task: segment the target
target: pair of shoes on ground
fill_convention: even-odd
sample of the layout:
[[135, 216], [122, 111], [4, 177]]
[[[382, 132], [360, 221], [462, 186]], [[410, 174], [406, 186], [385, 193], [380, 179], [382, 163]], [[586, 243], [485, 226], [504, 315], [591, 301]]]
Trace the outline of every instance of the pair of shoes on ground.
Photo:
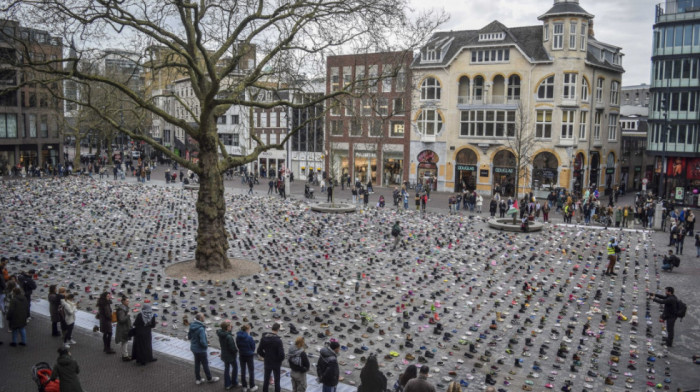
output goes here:
[[[207, 380], [205, 382], [212, 383], [219, 381], [220, 378], [218, 377], [212, 377], [211, 379]], [[203, 380], [199, 379], [195, 381], [196, 385], [199, 385], [203, 383], [205, 381]]]

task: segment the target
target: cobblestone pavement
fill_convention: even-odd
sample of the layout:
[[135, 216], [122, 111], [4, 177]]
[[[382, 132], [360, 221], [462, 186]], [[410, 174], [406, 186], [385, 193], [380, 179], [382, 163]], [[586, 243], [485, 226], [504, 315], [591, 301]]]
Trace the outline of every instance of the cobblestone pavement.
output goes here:
[[[530, 382], [534, 391], [546, 390], [548, 383], [559, 390], [568, 379], [577, 390], [600, 391], [646, 391], [648, 381], [654, 387], [691, 390], [700, 387], [700, 373], [689, 357], [700, 353], [700, 298], [695, 290], [700, 272], [700, 259], [696, 258], [692, 241], [688, 239], [680, 268], [671, 273], [660, 273], [659, 255], [667, 253], [667, 234], [636, 231], [549, 225], [541, 234], [511, 235], [490, 232], [479, 218], [447, 217], [439, 206], [446, 205], [447, 194], [436, 193], [431, 198], [435, 207], [423, 219], [414, 211], [398, 215], [408, 223], [432, 228], [438, 238], [417, 237], [440, 245], [430, 253], [439, 260], [439, 252], [458, 259], [460, 255], [449, 252], [447, 244], [458, 246], [458, 239], [478, 246], [459, 248], [465, 260], [494, 260], [495, 264], [473, 262], [447, 268], [420, 260], [431, 256], [413, 251], [422, 244], [412, 243], [398, 254], [399, 260], [382, 259], [390, 273], [412, 275], [405, 284], [421, 295], [411, 311], [409, 330], [416, 335], [413, 351], [403, 347], [404, 331], [399, 335], [402, 312], [387, 316], [375, 329], [393, 325], [397, 330], [386, 336], [387, 349], [372, 347], [390, 357], [383, 361], [391, 383], [407, 362], [392, 359], [388, 352], [392, 349], [416, 357], [426, 357], [431, 367], [442, 370], [431, 379], [442, 388], [450, 379], [463, 380], [466, 390], [481, 390], [492, 373], [498, 387], [508, 391], [520, 390]], [[86, 390], [111, 390], [100, 387], [101, 380], [119, 380], [131, 388], [146, 384], [159, 391], [158, 380], [173, 380], [172, 385], [192, 388], [191, 364], [167, 358], [145, 368], [126, 367], [116, 358], [113, 366], [104, 367], [104, 361], [90, 356], [105, 357], [99, 350], [99, 337], [83, 332], [73, 350], [81, 365], [86, 358], [83, 379]], [[9, 384], [18, 378], [29, 380], [30, 365], [39, 361], [54, 362], [56, 345], [48, 335], [48, 325], [41, 326], [41, 317], [30, 323], [30, 346], [19, 349], [0, 346], [0, 366], [18, 370], [5, 387], [9, 391], [23, 391], [28, 384]], [[668, 352], [661, 346], [661, 326], [658, 322], [659, 306], [646, 303], [646, 291], [661, 292], [666, 285], [674, 286], [678, 296], [689, 305], [689, 314], [683, 322], [677, 322], [675, 347]], [[612, 232], [626, 245], [615, 278], [603, 277], [605, 243]], [[359, 332], [347, 332], [360, 347], [367, 341], [381, 344], [371, 322]], [[369, 211], [357, 216], [357, 220], [370, 224], [384, 224], [391, 212]], [[434, 314], [435, 297], [442, 299], [444, 331], [436, 331], [436, 325], [426, 320]], [[376, 301], [379, 308], [391, 306], [397, 299], [383, 291]], [[229, 190], [237, 203], [243, 203], [245, 189], [234, 186]], [[344, 294], [335, 287], [322, 287], [328, 301]], [[361, 227], [338, 230], [337, 236], [371, 232]], [[453, 228], [460, 235], [440, 237], [443, 224]], [[340, 354], [343, 361], [356, 362], [352, 349]], [[561, 360], [555, 360], [562, 343], [569, 349]], [[139, 246], [136, 237], [133, 243], [119, 244], [125, 248]], [[529, 282], [538, 290], [522, 290], [522, 286]], [[324, 334], [313, 321], [309, 323], [314, 332]], [[401, 258], [419, 261], [413, 265], [402, 263]], [[6, 237], [0, 243], [6, 250], [10, 243]], [[617, 310], [628, 319], [618, 322]], [[473, 358], [469, 358], [470, 342], [474, 344]], [[274, 210], [277, 202], [270, 199], [268, 207]], [[506, 253], [493, 244], [509, 246]], [[244, 218], [238, 215], [238, 227], [243, 227]], [[407, 288], [396, 286], [405, 298]], [[378, 189], [374, 197], [386, 190], [388, 200], [390, 190]], [[606, 385], [603, 380], [609, 375], [612, 385]], [[510, 246], [517, 259], [509, 259]], [[581, 334], [585, 324], [589, 324], [588, 333]], [[630, 322], [636, 310], [637, 324]], [[300, 205], [289, 203], [290, 211]], [[364, 252], [380, 252], [364, 247]], [[265, 186], [255, 190], [264, 194]], [[670, 380], [665, 382], [667, 366]], [[370, 262], [370, 270], [379, 268]], [[569, 371], [573, 363], [577, 372]], [[630, 359], [636, 362], [628, 369]], [[295, 184], [292, 189], [304, 189]], [[574, 354], [581, 358], [575, 363]], [[2, 378], [0, 388], [7, 382]]]

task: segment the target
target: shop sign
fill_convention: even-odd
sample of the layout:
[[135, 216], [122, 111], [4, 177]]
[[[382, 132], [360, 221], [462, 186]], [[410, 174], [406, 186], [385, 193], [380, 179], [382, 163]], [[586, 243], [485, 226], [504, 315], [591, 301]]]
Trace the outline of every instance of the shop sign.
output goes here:
[[606, 170], [606, 174], [613, 174], [615, 173], [615, 169], [613, 168], [609, 168], [607, 169]]
[[419, 163], [436, 163], [440, 160], [438, 156], [434, 151], [430, 150], [425, 150], [418, 154], [417, 159]]
[[475, 172], [477, 171], [477, 167], [474, 165], [456, 165], [457, 172], [458, 171], [470, 171]]
[[546, 178], [555, 178], [557, 174], [557, 170], [556, 169], [548, 168], [540, 168], [539, 171], [541, 175], [542, 176]]
[[676, 187], [675, 192], [675, 199], [678, 200], [683, 200], [684, 198], [684, 188], [682, 187]]
[[489, 177], [489, 173], [488, 169], [481, 169], [480, 172], [480, 177]]
[[494, 173], [509, 174], [514, 174], [515, 172], [515, 168], [514, 168], [495, 167], [494, 168]]
[[641, 172], [641, 168], [640, 166], [636, 166], [634, 169], [635, 172]]

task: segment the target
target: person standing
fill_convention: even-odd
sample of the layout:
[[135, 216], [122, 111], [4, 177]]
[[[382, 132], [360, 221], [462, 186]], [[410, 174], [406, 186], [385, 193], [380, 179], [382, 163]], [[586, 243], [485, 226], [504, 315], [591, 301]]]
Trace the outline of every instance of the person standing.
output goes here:
[[427, 380], [429, 372], [429, 367], [426, 365], [422, 365], [419, 371], [418, 377], [410, 380], [406, 384], [403, 391], [406, 392], [436, 392], [435, 386], [429, 382]]
[[273, 193], [273, 190], [275, 183], [273, 179], [270, 179], [268, 183], [269, 187], [267, 194], [269, 195]]
[[679, 223], [679, 227], [676, 240], [675, 242], [676, 250], [676, 254], [681, 255], [682, 255], [685, 237], [685, 226]]
[[320, 356], [317, 365], [317, 375], [322, 386], [322, 392], [335, 392], [339, 381], [339, 367], [337, 359], [337, 355], [340, 350], [340, 344], [333, 340], [328, 347], [323, 347], [320, 351]]
[[253, 177], [249, 178], [248, 183], [249, 189], [248, 194], [251, 195], [253, 194], [254, 182]]
[[331, 179], [329, 179], [329, 183], [326, 190], [327, 192], [327, 202], [332, 202], [333, 198], [333, 185], [334, 187], [333, 180]]
[[220, 324], [220, 328], [217, 332], [221, 349], [221, 358], [225, 365], [224, 372], [224, 386], [226, 390], [229, 390], [238, 387], [238, 368], [236, 358], [238, 354], [238, 349], [236, 345], [235, 340], [231, 332], [232, 330], [232, 323], [227, 320]]
[[153, 312], [150, 304], [145, 304], [141, 307], [141, 311], [136, 317], [134, 321], [134, 340], [132, 350], [132, 358], [139, 364], [144, 366], [146, 363], [158, 361], [153, 357], [152, 346], [152, 330], [156, 325], [156, 316]]
[[396, 248], [401, 239], [401, 229], [398, 219], [393, 226], [391, 231], [391, 235], [394, 237], [394, 241], [393, 246], [391, 250], [394, 251]]
[[700, 258], [700, 233], [699, 233], [695, 235], [695, 240], [696, 254], [696, 258]]
[[[279, 323], [274, 323], [271, 328], [271, 332], [263, 334], [257, 352], [260, 357], [264, 358], [264, 371], [263, 392], [269, 392], [270, 375], [274, 374], [275, 392], [281, 392], [281, 379], [280, 377], [281, 365], [285, 357], [283, 343], [278, 335], [280, 327]], [[329, 184], [329, 190], [333, 186]]]
[[695, 218], [694, 214], [691, 210], [686, 218], [686, 231], [687, 235], [692, 236], [694, 235], [694, 232]]
[[200, 372], [200, 368], [203, 368], [208, 383], [213, 383], [218, 381], [220, 377], [212, 377], [208, 363], [208, 357], [207, 353], [208, 343], [206, 335], [206, 328], [204, 324], [204, 315], [201, 313], [197, 313], [194, 320], [190, 325], [188, 333], [188, 340], [190, 340], [190, 348], [194, 355], [196, 384], [199, 385], [203, 382]]
[[25, 273], [25, 272], [20, 273], [17, 277], [17, 281], [19, 286], [22, 290], [27, 300], [28, 313], [28, 317], [31, 321], [31, 296], [33, 292], [37, 287], [36, 283], [33, 279], [33, 275], [35, 274], [35, 270], [32, 269]]
[[[249, 333], [250, 331], [250, 324], [244, 324], [236, 335], [236, 342], [239, 352], [239, 359], [241, 370], [241, 382], [243, 389], [249, 392], [254, 392], [259, 389], [255, 384], [254, 369], [255, 342]], [[248, 371], [248, 379], [246, 379], [246, 368]]]
[[650, 294], [651, 297], [654, 302], [664, 305], [664, 309], [659, 321], [666, 324], [667, 335], [666, 342], [667, 347], [672, 347], [674, 336], [674, 330], [676, 318], [677, 304], [677, 299], [674, 293], [674, 287], [665, 287], [665, 295], [657, 294]]
[[614, 272], [614, 268], [616, 263], [616, 249], [618, 246], [614, 237], [611, 237], [607, 245], [608, 263], [606, 270], [604, 275], [613, 276], [618, 275]]
[[123, 361], [131, 361], [132, 357], [128, 353], [129, 332], [132, 327], [132, 323], [130, 315], [129, 300], [126, 296], [122, 296], [120, 303], [116, 306], [117, 322], [115, 337], [115, 344], [121, 344], [121, 350], [120, 348], [121, 356]]
[[289, 366], [291, 370], [292, 392], [305, 392], [307, 387], [306, 378], [306, 374], [310, 368], [310, 363], [307, 355], [305, 352], [305, 341], [303, 337], [299, 335], [296, 339], [288, 354], [289, 362]]
[[17, 335], [20, 335], [21, 339], [20, 346], [26, 346], [26, 332], [25, 328], [27, 324], [27, 320], [29, 317], [29, 309], [26, 297], [22, 294], [22, 290], [18, 287], [14, 287], [10, 304], [8, 308], [6, 317], [8, 321], [9, 328], [12, 332], [12, 342], [10, 345], [13, 347], [17, 346]]
[[379, 365], [375, 355], [371, 354], [368, 358], [364, 366], [361, 371], [360, 378], [361, 382], [357, 392], [383, 392], [387, 390], [387, 378], [379, 369]]
[[[49, 291], [48, 300], [50, 307], [50, 315], [52, 331], [52, 336], [56, 337], [61, 336], [61, 334], [58, 329], [58, 325], [60, 321], [60, 318], [58, 312], [58, 307], [59, 307], [64, 296], [57, 294], [57, 285], [49, 285]], [[4, 290], [4, 284], [2, 284], [0, 288]]]
[[112, 333], [113, 335], [112, 326], [112, 312], [111, 301], [112, 297], [109, 292], [103, 292], [100, 296], [97, 302], [98, 312], [96, 316], [100, 323], [99, 329], [103, 336], [103, 351], [107, 354], [113, 354], [117, 353], [111, 348]]
[[481, 214], [482, 212], [483, 201], [483, 197], [479, 194], [477, 194], [476, 197], [476, 205], [477, 213]]
[[54, 380], [58, 379], [60, 382], [60, 392], [83, 392], [78, 376], [80, 369], [76, 361], [72, 357], [67, 347], [62, 347], [57, 350], [59, 355], [56, 363], [52, 369], [52, 374], [50, 380]]
[[61, 300], [61, 304], [62, 310], [64, 317], [62, 323], [63, 337], [64, 347], [69, 348], [71, 344], [77, 344], [72, 338], [72, 334], [75, 324], [75, 315], [76, 317], [77, 306], [74, 301], [74, 296], [72, 293], [68, 293], [65, 298]]

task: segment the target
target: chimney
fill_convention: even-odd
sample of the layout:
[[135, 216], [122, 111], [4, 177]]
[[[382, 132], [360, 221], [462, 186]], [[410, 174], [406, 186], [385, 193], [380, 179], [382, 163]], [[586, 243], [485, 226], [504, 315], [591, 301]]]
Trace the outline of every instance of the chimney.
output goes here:
[[595, 38], [594, 29], [594, 20], [592, 19], [590, 19], [588, 23], [589, 23], [588, 30], [588, 36], [592, 38]]

